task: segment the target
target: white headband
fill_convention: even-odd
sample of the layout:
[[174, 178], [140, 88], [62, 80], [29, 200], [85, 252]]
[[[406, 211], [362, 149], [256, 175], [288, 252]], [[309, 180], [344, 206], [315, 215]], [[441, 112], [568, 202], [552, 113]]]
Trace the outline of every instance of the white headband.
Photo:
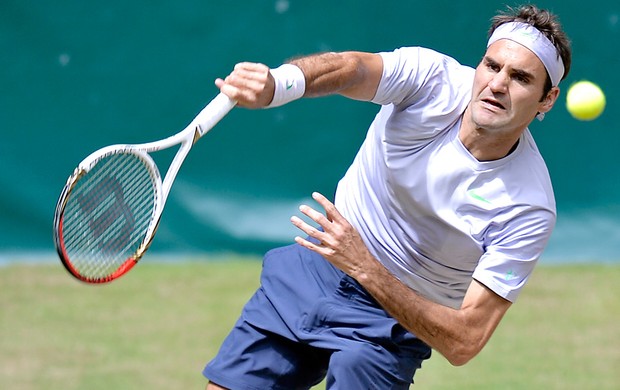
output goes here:
[[545, 67], [550, 77], [553, 86], [557, 86], [564, 75], [564, 66], [561, 58], [552, 42], [536, 28], [529, 24], [518, 22], [508, 22], [497, 27], [489, 39], [487, 48], [496, 41], [502, 39], [508, 39], [520, 44], [532, 51], [541, 61]]

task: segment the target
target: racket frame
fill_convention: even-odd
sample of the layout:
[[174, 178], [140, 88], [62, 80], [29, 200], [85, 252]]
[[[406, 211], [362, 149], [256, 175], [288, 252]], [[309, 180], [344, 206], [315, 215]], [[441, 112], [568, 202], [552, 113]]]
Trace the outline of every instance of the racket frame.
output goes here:
[[[62, 191], [56, 206], [54, 217], [54, 240], [56, 248], [62, 263], [71, 275], [84, 282], [96, 284], [109, 282], [127, 273], [142, 257], [151, 244], [158, 228], [166, 201], [175, 178], [184, 160], [194, 144], [220, 121], [237, 103], [223, 94], [219, 93], [192, 121], [185, 129], [169, 137], [156, 141], [138, 144], [117, 144], [104, 147], [92, 153], [79, 163], [77, 167], [69, 177]], [[112, 154], [129, 153], [136, 155], [149, 167], [155, 183], [154, 207], [151, 219], [144, 238], [135, 253], [126, 260], [116, 271], [105, 277], [97, 278], [85, 277], [74, 267], [67, 253], [62, 237], [64, 212], [68, 201], [73, 189], [79, 180], [90, 171], [102, 160]], [[149, 153], [160, 151], [177, 145], [180, 145], [162, 181], [159, 170]]]

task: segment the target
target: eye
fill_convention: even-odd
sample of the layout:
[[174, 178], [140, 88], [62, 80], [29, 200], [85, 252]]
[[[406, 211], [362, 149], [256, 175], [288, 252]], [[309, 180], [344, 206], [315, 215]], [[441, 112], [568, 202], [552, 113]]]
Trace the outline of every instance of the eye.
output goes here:
[[513, 75], [513, 79], [521, 83], [525, 84], [529, 83], [530, 79], [525, 75], [518, 73], [517, 73]]
[[499, 72], [500, 70], [500, 68], [498, 64], [493, 62], [487, 62], [487, 64], [486, 64], [488, 69], [494, 72]]

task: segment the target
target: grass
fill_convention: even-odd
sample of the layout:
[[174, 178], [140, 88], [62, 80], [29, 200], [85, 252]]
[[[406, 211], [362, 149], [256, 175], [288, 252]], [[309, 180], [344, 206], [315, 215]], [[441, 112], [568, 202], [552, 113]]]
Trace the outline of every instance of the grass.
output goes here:
[[415, 379], [421, 388], [444, 389], [464, 388], [473, 389], [618, 389], [620, 385], [620, 298], [620, 265], [589, 264], [566, 266], [539, 266], [517, 302], [509, 311], [485, 349], [466, 366], [456, 368], [451, 366], [442, 358], [432, 358]]
[[[61, 266], [54, 264], [23, 265], [14, 264], [0, 267], [0, 388], [7, 389], [204, 389], [205, 381], [201, 374], [202, 367], [214, 354], [238, 315], [242, 306], [257, 287], [261, 262], [237, 258], [226, 261], [203, 262], [157, 263], [146, 260], [130, 273], [117, 281], [103, 286], [88, 286], [71, 279]], [[620, 265], [586, 265], [540, 266], [516, 304], [510, 311], [483, 352], [466, 366], [456, 368], [449, 365], [438, 353], [417, 374], [414, 388], [441, 389], [617, 389], [620, 383], [620, 282]]]

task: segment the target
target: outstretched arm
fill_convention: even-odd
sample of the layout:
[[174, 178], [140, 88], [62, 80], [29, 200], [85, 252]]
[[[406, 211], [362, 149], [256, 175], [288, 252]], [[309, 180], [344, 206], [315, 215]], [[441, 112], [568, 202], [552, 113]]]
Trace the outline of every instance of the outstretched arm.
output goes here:
[[[358, 52], [342, 52], [340, 53], [323, 53], [295, 59], [289, 62], [300, 68], [305, 78], [305, 88], [304, 97], [315, 97], [333, 94], [339, 94], [357, 100], [371, 100], [375, 95], [383, 70], [383, 64], [381, 56], [377, 54]], [[214, 82], [218, 88], [232, 99], [236, 100], [240, 106], [251, 108], [260, 108], [268, 106], [274, 97], [275, 83], [270, 68], [263, 64], [244, 62], [236, 65], [233, 71], [224, 79], [218, 79]]]
[[323, 231], [314, 228], [297, 217], [291, 217], [292, 223], [310, 236], [318, 240], [320, 244], [315, 244], [298, 236], [295, 241], [303, 246], [320, 254], [337, 267], [354, 278], [404, 327], [446, 357], [452, 365], [463, 365], [480, 352], [489, 339], [511, 304], [474, 279], [466, 293], [461, 307], [457, 310], [433, 302], [421, 296], [402, 283], [388, 271], [372, 256], [355, 228], [338, 212], [333, 204], [322, 195], [315, 193], [312, 197], [326, 210], [323, 214], [305, 205], [300, 207], [300, 211], [319, 224]]

